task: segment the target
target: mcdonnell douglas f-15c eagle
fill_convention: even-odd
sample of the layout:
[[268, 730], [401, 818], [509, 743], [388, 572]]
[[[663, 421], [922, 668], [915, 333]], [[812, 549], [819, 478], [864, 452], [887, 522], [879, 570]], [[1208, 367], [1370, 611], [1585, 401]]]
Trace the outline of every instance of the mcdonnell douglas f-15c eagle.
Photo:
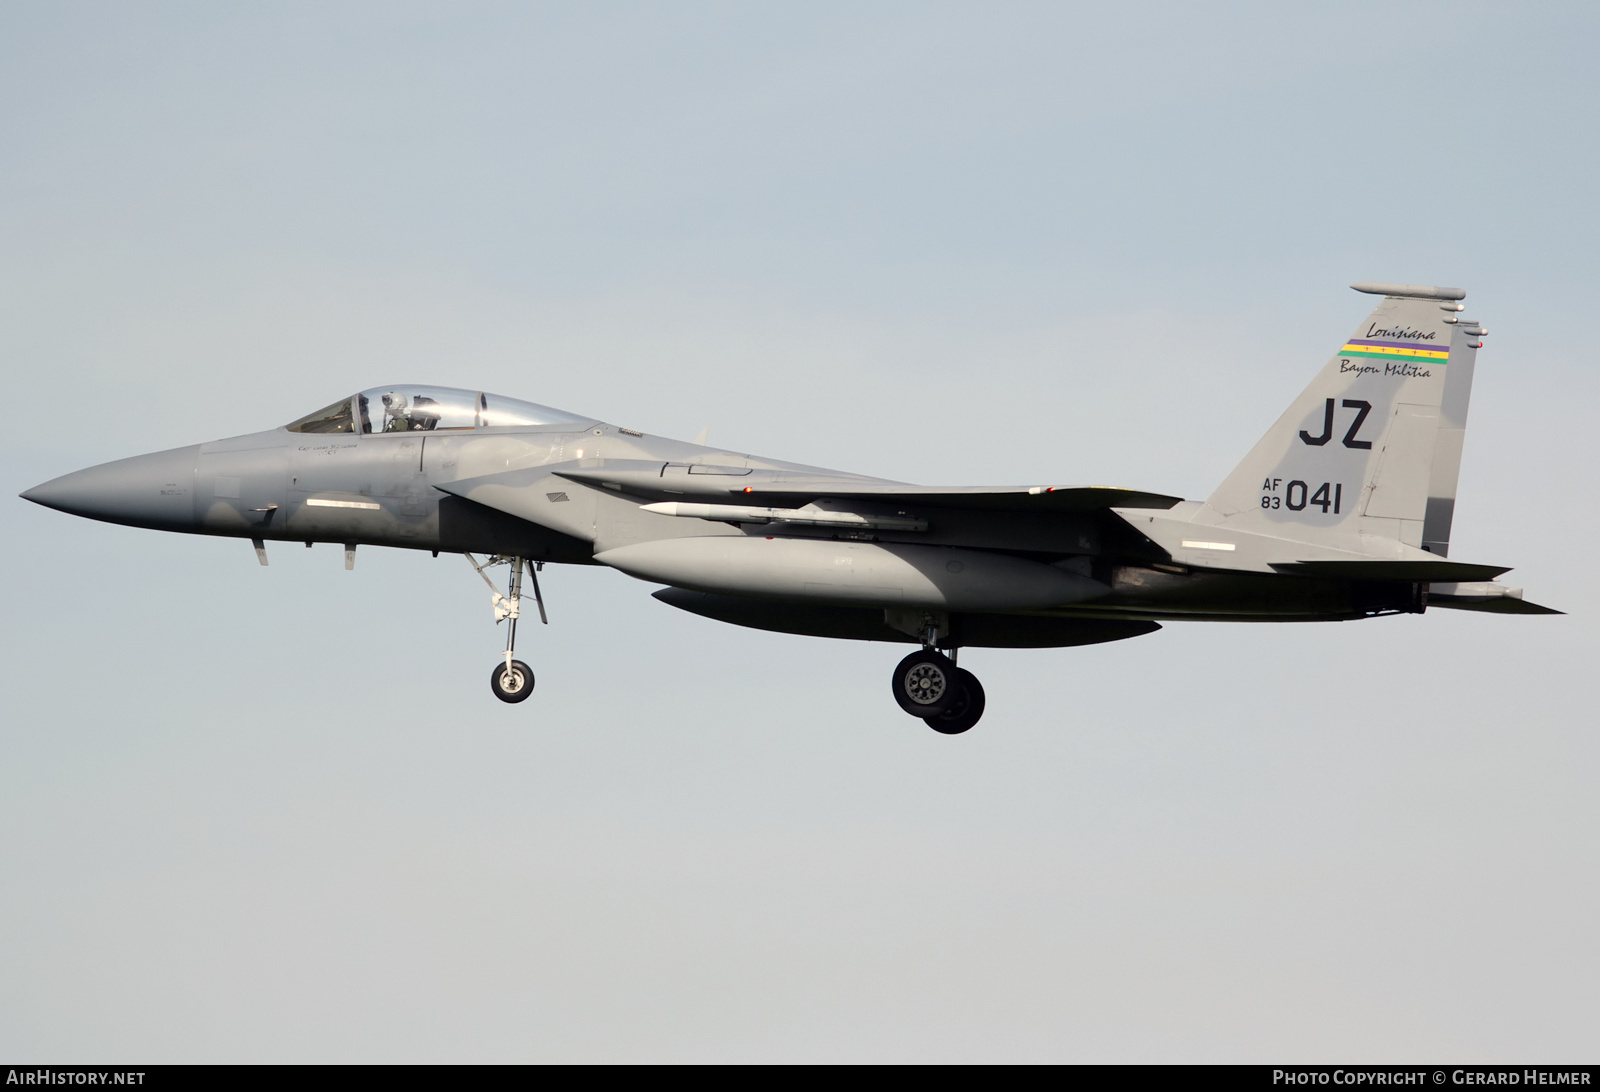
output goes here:
[[[1383, 299], [1240, 464], [1204, 502], [1120, 488], [1042, 485], [1010, 487], [920, 486], [805, 466], [650, 436], [583, 416], [476, 391], [404, 384], [367, 389], [277, 429], [113, 462], [53, 479], [21, 496], [68, 513], [135, 526], [251, 539], [264, 565], [266, 540], [343, 543], [349, 569], [358, 543], [463, 553], [491, 586], [497, 620], [509, 620], [505, 652], [490, 681], [500, 700], [519, 703], [531, 694], [535, 677], [513, 653], [525, 571], [543, 618], [537, 573], [545, 563], [601, 564], [664, 587], [654, 597], [695, 614], [763, 630], [919, 645], [893, 670], [892, 691], [901, 708], [947, 735], [969, 730], [984, 712], [984, 689], [955, 659], [961, 647], [1058, 647], [1120, 640], [1153, 632], [1165, 621], [1319, 621], [1423, 611], [1430, 606], [1509, 613], [1554, 613], [1493, 580], [1507, 568], [1446, 560], [1476, 350], [1486, 331], [1462, 315], [1464, 292], [1449, 288], [1363, 283], [1351, 287]], [[505, 595], [484, 571], [496, 563], [510, 567]]]

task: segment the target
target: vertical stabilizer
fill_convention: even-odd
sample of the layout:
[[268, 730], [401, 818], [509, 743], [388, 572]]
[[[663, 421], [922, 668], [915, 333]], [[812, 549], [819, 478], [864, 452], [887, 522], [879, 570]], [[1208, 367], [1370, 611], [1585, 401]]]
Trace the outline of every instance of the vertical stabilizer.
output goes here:
[[1447, 557], [1477, 349], [1487, 331], [1471, 320], [1460, 318], [1452, 327], [1451, 345], [1430, 471], [1421, 548]]
[[1384, 297], [1298, 398], [1194, 516], [1196, 522], [1226, 525], [1283, 538], [1359, 549], [1363, 537], [1393, 540], [1446, 553], [1475, 355], [1482, 329], [1459, 318], [1465, 292], [1451, 288], [1363, 283], [1352, 288]]

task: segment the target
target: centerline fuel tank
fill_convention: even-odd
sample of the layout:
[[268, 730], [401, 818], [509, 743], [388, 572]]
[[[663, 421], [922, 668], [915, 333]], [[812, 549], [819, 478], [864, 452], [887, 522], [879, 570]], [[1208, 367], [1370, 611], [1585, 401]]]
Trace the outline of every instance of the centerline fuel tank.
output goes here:
[[737, 595], [803, 599], [861, 605], [909, 606], [958, 611], [1034, 610], [1092, 599], [1110, 593], [1107, 586], [1080, 574], [1038, 562], [999, 554], [936, 546], [754, 536], [724, 536], [648, 541], [596, 553], [595, 560], [641, 579], [701, 591]]

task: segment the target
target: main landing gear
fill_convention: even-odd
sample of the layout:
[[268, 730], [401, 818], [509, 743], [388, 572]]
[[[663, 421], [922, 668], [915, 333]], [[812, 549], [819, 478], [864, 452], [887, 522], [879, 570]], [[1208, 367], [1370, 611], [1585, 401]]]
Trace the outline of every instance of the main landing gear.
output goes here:
[[953, 735], [967, 731], [976, 724], [984, 712], [985, 696], [982, 686], [973, 674], [957, 666], [953, 656], [946, 656], [930, 646], [906, 657], [895, 669], [892, 680], [895, 699], [904, 711], [921, 719], [937, 732]]
[[[496, 623], [509, 620], [503, 663], [497, 664], [491, 675], [491, 688], [497, 698], [508, 703], [522, 702], [531, 696], [535, 683], [533, 672], [524, 662], [514, 659], [514, 647], [522, 593], [523, 569], [525, 564], [542, 624], [549, 624], [537, 578], [542, 562], [531, 562], [519, 557], [493, 556], [481, 564], [468, 552], [467, 560], [490, 587]], [[503, 563], [511, 565], [511, 572], [506, 595], [502, 595], [484, 569]]]

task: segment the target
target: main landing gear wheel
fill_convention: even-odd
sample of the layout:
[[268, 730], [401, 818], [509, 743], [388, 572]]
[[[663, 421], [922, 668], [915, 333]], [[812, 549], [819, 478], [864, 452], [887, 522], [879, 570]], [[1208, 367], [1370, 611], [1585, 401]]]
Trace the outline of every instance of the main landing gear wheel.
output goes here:
[[513, 659], [509, 664], [503, 663], [497, 665], [491, 676], [491, 687], [496, 697], [507, 703], [516, 703], [526, 700], [532, 693], [535, 683], [534, 675], [526, 663]]
[[972, 673], [957, 667], [954, 672], [957, 693], [950, 707], [942, 714], [923, 718], [930, 728], [942, 734], [959, 734], [972, 728], [981, 718], [985, 709], [986, 699], [982, 685]]
[[894, 670], [892, 685], [896, 701], [905, 712], [920, 718], [936, 717], [949, 710], [957, 695], [956, 676], [957, 668], [947, 657], [935, 651], [924, 649], [906, 656]]

